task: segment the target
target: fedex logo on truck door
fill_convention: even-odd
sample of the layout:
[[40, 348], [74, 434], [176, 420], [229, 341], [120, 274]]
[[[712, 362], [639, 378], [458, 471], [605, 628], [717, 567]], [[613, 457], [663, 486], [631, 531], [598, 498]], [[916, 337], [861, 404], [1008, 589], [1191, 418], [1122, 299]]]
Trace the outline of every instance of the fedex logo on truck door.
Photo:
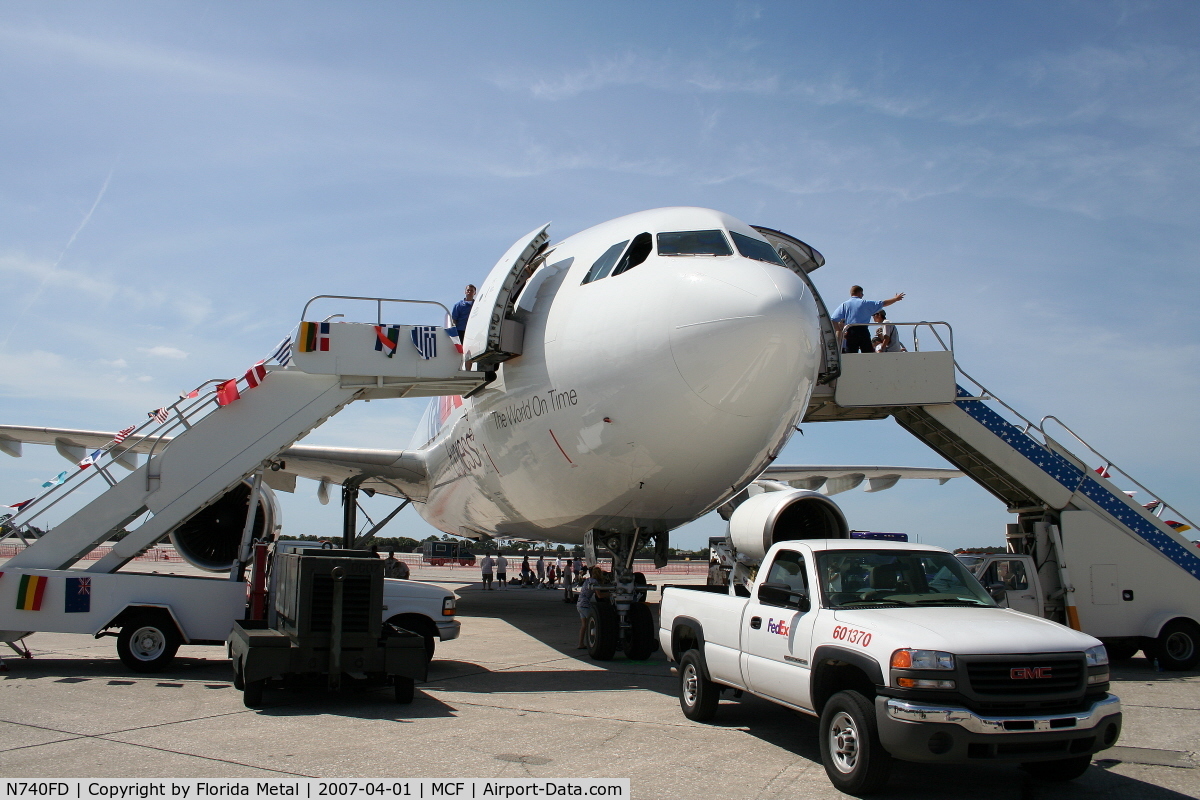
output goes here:
[[767, 631], [770, 633], [787, 637], [790, 633], [790, 628], [784, 620], [777, 621], [770, 617], [767, 624]]

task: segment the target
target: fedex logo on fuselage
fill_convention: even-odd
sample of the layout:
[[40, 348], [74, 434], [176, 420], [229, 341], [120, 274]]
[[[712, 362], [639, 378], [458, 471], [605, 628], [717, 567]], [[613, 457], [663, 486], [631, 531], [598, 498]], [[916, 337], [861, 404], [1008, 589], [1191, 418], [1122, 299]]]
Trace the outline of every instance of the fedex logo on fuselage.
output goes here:
[[769, 633], [775, 634], [783, 636], [788, 636], [790, 632], [790, 628], [784, 620], [776, 621], [772, 618], [768, 620], [767, 629]]

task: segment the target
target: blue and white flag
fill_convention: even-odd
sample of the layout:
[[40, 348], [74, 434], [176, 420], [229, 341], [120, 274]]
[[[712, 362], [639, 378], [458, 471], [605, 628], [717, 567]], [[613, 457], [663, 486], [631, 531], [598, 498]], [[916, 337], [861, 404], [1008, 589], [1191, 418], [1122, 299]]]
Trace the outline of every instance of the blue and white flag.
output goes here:
[[41, 485], [44, 488], [50, 488], [64, 483], [69, 473], [65, 471], [60, 473], [49, 481], [45, 482]]
[[266, 361], [274, 361], [282, 366], [286, 366], [291, 361], [293, 341], [290, 336], [284, 338], [275, 349], [271, 355], [267, 357]]
[[103, 450], [95, 450], [78, 464], [79, 469], [85, 469], [91, 466], [97, 462], [103, 453]]
[[428, 360], [437, 356], [437, 338], [438, 326], [413, 326], [411, 333], [411, 337], [413, 344], [423, 359]]

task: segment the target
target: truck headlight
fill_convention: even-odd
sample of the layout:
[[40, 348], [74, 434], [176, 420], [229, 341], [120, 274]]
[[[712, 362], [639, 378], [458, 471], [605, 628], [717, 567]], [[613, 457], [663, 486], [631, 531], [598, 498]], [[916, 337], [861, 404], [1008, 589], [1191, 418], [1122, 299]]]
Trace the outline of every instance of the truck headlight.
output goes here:
[[1087, 685], [1101, 684], [1109, 682], [1110, 678], [1109, 662], [1106, 649], [1102, 644], [1085, 650], [1086, 663], [1088, 668]]
[[955, 659], [953, 654], [941, 651], [910, 649], [898, 649], [891, 656], [891, 667], [897, 669], [930, 670], [955, 670]]
[[453, 596], [447, 596], [443, 600], [442, 616], [454, 616], [456, 612], [456, 598]]

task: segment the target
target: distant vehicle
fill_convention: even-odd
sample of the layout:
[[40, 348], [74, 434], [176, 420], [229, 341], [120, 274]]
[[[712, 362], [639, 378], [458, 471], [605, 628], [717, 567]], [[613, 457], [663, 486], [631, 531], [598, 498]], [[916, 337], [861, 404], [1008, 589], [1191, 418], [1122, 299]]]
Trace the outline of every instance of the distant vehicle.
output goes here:
[[449, 564], [468, 566], [475, 564], [476, 558], [474, 554], [468, 550], [467, 542], [426, 541], [422, 545], [422, 562], [434, 566], [441, 566]]

